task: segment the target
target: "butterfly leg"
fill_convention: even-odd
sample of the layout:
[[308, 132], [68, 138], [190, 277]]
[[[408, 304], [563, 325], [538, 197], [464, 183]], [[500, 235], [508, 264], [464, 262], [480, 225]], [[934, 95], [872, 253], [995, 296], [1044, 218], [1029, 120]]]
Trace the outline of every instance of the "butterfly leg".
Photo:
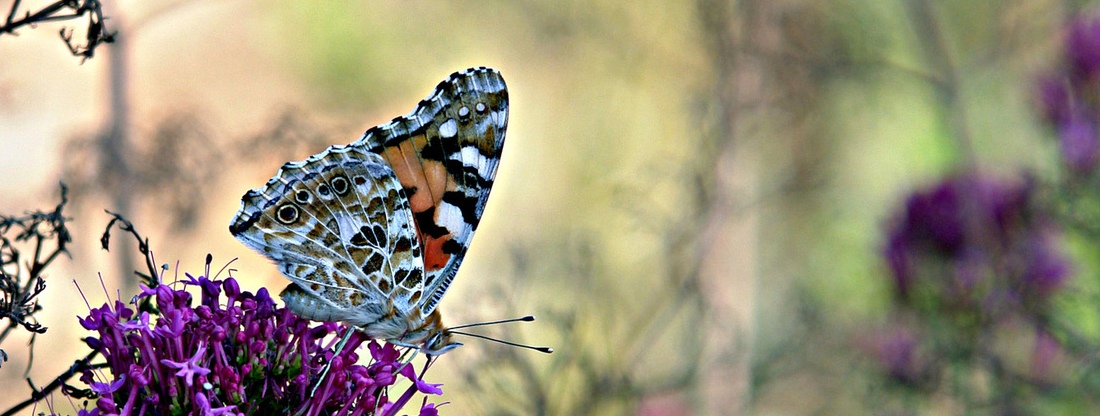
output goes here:
[[[323, 383], [327, 375], [331, 368], [332, 360], [330, 359], [325, 365], [319, 378], [310, 393], [310, 397], [314, 397], [317, 390]], [[334, 359], [340, 354], [355, 330], [354, 328], [349, 328], [337, 344], [333, 357]]]

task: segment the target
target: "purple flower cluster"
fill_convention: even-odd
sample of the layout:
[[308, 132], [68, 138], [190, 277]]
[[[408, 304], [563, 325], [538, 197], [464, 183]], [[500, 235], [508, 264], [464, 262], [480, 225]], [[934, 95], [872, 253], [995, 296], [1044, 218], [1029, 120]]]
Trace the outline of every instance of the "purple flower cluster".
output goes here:
[[[164, 285], [151, 289], [145, 287], [134, 303], [150, 297], [155, 301], [156, 312], [137, 312], [119, 300], [92, 310], [79, 321], [83, 327], [98, 334], [84, 341], [106, 359], [107, 371], [89, 370], [81, 377], [99, 397], [93, 409], [81, 411], [82, 415], [130, 414], [197, 415], [278, 414], [317, 415], [394, 415], [418, 392], [439, 395], [439, 385], [421, 382], [412, 365], [402, 365], [399, 352], [392, 344], [367, 343], [371, 358], [368, 365], [359, 365], [356, 350], [366, 339], [359, 331], [332, 323], [311, 324], [283, 308], [277, 307], [265, 288], [255, 294], [241, 291], [235, 279], [215, 280], [189, 277], [183, 284], [201, 288], [200, 305], [193, 306], [191, 293]], [[413, 382], [397, 400], [391, 400], [387, 391], [401, 376]], [[334, 357], [334, 340], [324, 338], [335, 332], [340, 336], [346, 331], [354, 331], [342, 352]], [[325, 363], [331, 362], [331, 369], [314, 394], [310, 394]], [[436, 406], [425, 400], [419, 412], [423, 416], [436, 415]]]
[[1071, 23], [1065, 41], [1065, 63], [1060, 70], [1041, 79], [1039, 85], [1039, 99], [1044, 117], [1057, 131], [1064, 161], [1071, 172], [1082, 175], [1092, 172], [1100, 161], [1100, 19], [1078, 18]]
[[976, 174], [965, 174], [950, 178], [930, 188], [911, 194], [902, 213], [894, 218], [888, 233], [885, 254], [893, 275], [897, 298], [905, 306], [920, 311], [949, 312], [984, 321], [1008, 313], [1023, 311], [1034, 314], [1047, 306], [1050, 295], [1063, 286], [1070, 273], [1070, 265], [1057, 246], [1056, 229], [1046, 220], [1032, 211], [1032, 184], [1004, 182]]
[[1034, 333], [1036, 348], [1031, 367], [1001, 365], [981, 371], [1010, 371], [1022, 377], [1043, 380], [1061, 348], [1045, 327], [1053, 313], [1051, 298], [1066, 284], [1071, 272], [1070, 264], [1059, 248], [1055, 225], [1038, 212], [1033, 182], [1000, 181], [974, 172], [950, 177], [935, 185], [911, 194], [902, 210], [891, 220], [883, 253], [892, 273], [896, 309], [888, 327], [866, 340], [865, 350], [876, 359], [889, 378], [905, 386], [932, 387], [951, 367], [960, 368], [1013, 361], [1001, 355], [1008, 351], [991, 348], [1001, 339], [1019, 340], [1020, 333]]

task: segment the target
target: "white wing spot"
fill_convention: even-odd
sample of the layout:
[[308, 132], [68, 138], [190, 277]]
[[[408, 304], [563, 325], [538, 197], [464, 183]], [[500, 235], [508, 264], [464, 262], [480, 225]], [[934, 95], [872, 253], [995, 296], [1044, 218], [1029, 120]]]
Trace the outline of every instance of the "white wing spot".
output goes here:
[[479, 176], [483, 179], [488, 180], [492, 179], [492, 165], [490, 160], [481, 154], [477, 148], [473, 146], [467, 146], [462, 148], [457, 157], [453, 157], [450, 159], [462, 161], [463, 165], [477, 168]]
[[440, 125], [439, 130], [439, 134], [444, 138], [450, 139], [456, 136], [457, 132], [457, 122], [453, 119], [448, 119]]
[[471, 226], [464, 221], [461, 209], [446, 202], [442, 202], [438, 207], [436, 221], [439, 225], [446, 229], [453, 234], [461, 234], [464, 229]]
[[469, 108], [465, 106], [463, 106], [459, 109], [458, 114], [459, 116], [464, 118], [469, 116], [470, 112]]
[[480, 102], [476, 104], [476, 111], [480, 113], [484, 112], [486, 109], [486, 107], [484, 103], [480, 103]]
[[507, 110], [497, 111], [492, 113], [493, 124], [495, 124], [498, 128], [502, 128], [506, 125], [507, 115]]

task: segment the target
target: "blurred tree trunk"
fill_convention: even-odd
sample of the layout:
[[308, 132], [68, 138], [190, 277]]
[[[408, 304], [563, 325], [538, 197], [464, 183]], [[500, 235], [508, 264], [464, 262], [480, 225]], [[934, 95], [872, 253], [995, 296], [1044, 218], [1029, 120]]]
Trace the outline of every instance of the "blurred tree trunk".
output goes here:
[[819, 218], [819, 186], [825, 176], [821, 168], [829, 153], [821, 118], [814, 117], [821, 92], [820, 65], [830, 65], [837, 56], [827, 46], [829, 40], [821, 26], [822, 6], [796, 1], [773, 2], [759, 1], [697, 0], [701, 29], [712, 64], [712, 82], [710, 144], [700, 150], [713, 179], [713, 211], [708, 219], [713, 236], [701, 242], [704, 279], [719, 289], [712, 291], [714, 306], [730, 305], [728, 310], [719, 310], [715, 321], [736, 324], [733, 343], [741, 346], [736, 357], [716, 358], [731, 365], [711, 372], [701, 385], [708, 386], [706, 414], [746, 414], [761, 393], [755, 390], [769, 375], [753, 373], [792, 349], [801, 323], [795, 282], [809, 272]]
[[[129, 92], [129, 33], [121, 29], [109, 47], [107, 57], [107, 94], [109, 101], [108, 120], [96, 148], [99, 153], [98, 158], [101, 164], [98, 168], [100, 178], [104, 180], [103, 187], [109, 196], [110, 210], [133, 220], [133, 191], [135, 183], [128, 158], [131, 152], [131, 130]], [[134, 273], [134, 249], [130, 238], [116, 238], [111, 241], [112, 245], [111, 250], [117, 262], [114, 275], [121, 277], [120, 288], [123, 294], [135, 294], [138, 288], [137, 279]], [[110, 16], [116, 27], [125, 28], [122, 8], [118, 2], [106, 2]]]
[[[751, 163], [745, 163], [745, 154], [737, 154], [741, 99], [744, 95], [742, 80], [751, 75], [751, 67], [745, 62], [742, 45], [745, 10], [753, 8], [752, 1], [734, 3], [728, 0], [697, 0], [702, 35], [711, 61], [711, 87], [702, 99], [707, 105], [710, 118], [705, 141], [699, 150], [701, 181], [705, 182], [704, 191], [709, 192], [710, 212], [703, 215], [708, 235], [699, 239], [700, 276], [708, 287], [709, 300], [714, 309], [711, 321], [718, 336], [712, 338], [709, 350], [718, 352], [711, 360], [721, 363], [703, 372], [701, 382], [704, 408], [699, 410], [705, 414], [742, 414], [751, 400], [751, 365], [755, 344], [756, 300], [759, 288], [753, 235], [758, 226], [758, 215], [755, 211], [735, 212], [737, 196], [752, 195], [756, 174]], [[731, 345], [741, 345], [732, 356], [726, 353]], [[725, 331], [717, 327], [727, 325]]]

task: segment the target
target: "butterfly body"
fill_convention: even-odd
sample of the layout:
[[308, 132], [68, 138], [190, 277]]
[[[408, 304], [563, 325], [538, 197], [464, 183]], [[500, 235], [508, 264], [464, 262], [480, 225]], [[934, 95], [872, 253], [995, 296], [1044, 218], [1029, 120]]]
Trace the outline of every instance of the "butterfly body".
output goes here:
[[271, 259], [292, 283], [280, 294], [290, 311], [307, 319], [346, 322], [371, 336], [438, 355], [460, 345], [451, 341], [436, 306], [454, 278], [478, 225], [494, 179], [504, 141], [508, 112], [507, 88], [497, 71], [487, 68], [474, 68], [452, 74], [409, 114], [368, 130], [361, 139], [349, 145], [335, 145], [305, 160], [284, 165], [265, 186], [248, 191], [242, 198], [242, 206], [230, 226], [230, 232], [245, 244]]

